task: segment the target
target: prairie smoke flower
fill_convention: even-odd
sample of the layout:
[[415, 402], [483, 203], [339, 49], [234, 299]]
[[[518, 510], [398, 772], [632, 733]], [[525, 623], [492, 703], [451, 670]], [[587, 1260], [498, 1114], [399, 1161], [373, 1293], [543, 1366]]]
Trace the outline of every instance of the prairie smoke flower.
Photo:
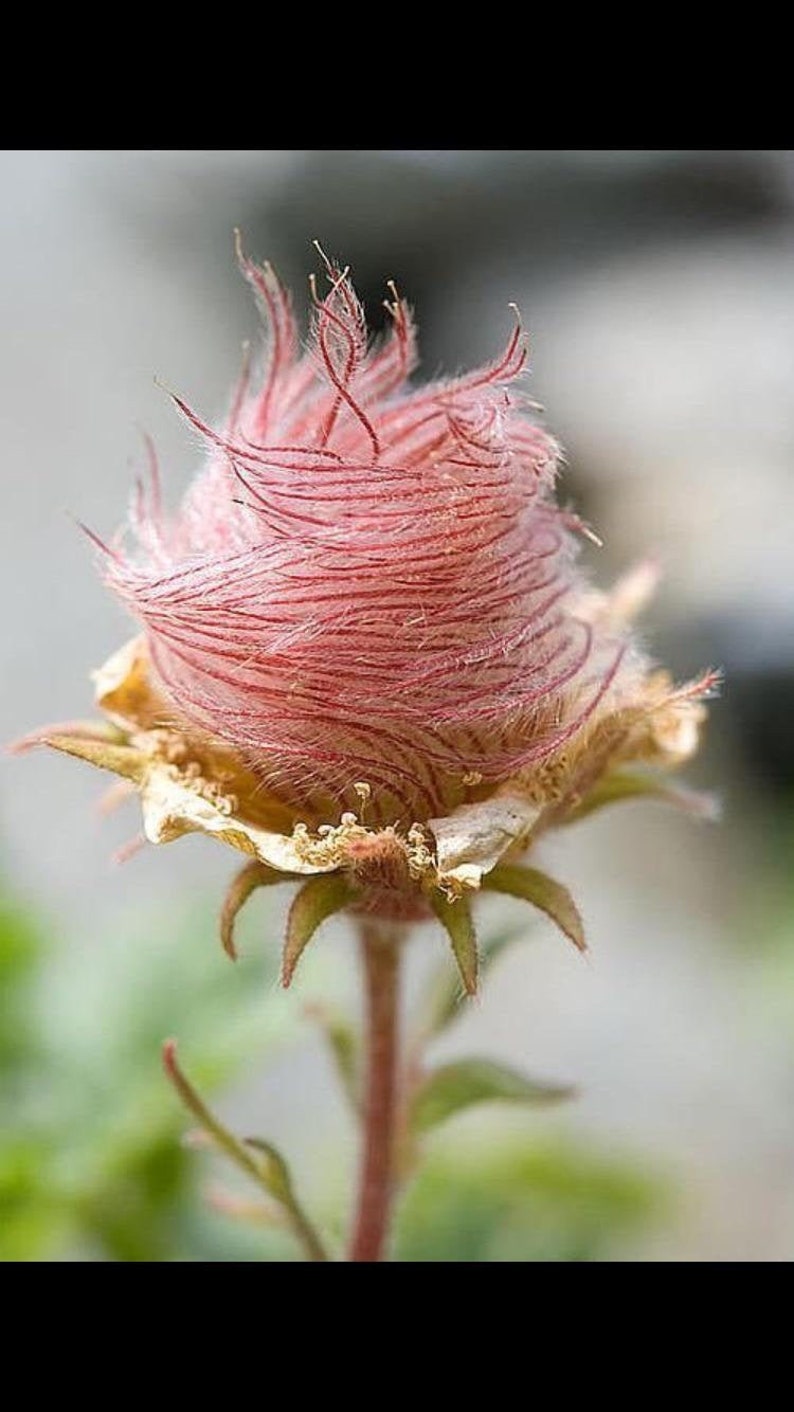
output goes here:
[[467, 895], [483, 885], [518, 893], [546, 910], [583, 946], [579, 917], [564, 888], [514, 864], [538, 834], [618, 797], [652, 792], [699, 807], [702, 801], [627, 766], [676, 767], [694, 753], [714, 673], [679, 688], [649, 664], [632, 638], [630, 620], [654, 586], [653, 566], [641, 564], [608, 595], [590, 590], [576, 564], [581, 523], [553, 499], [560, 448], [534, 420], [519, 383], [527, 354], [518, 318], [502, 355], [484, 369], [411, 389], [417, 347], [410, 311], [391, 285], [390, 332], [373, 346], [348, 273], [325, 260], [328, 288], [321, 298], [312, 280], [313, 323], [302, 354], [289, 299], [269, 265], [260, 268], [239, 255], [268, 327], [267, 354], [259, 377], [245, 369], [223, 425], [212, 427], [175, 399], [206, 445], [205, 460], [175, 516], [165, 514], [153, 453], [148, 486], [138, 485], [130, 520], [132, 542], [101, 543], [105, 577], [138, 622], [142, 633], [94, 675], [107, 727], [52, 728], [36, 738], [118, 773], [141, 793], [146, 837], [159, 843], [199, 829], [251, 856], [227, 896], [221, 929], [231, 951], [233, 916], [256, 885], [307, 877], [290, 913], [283, 974], [288, 982], [301, 949], [323, 917], [344, 906], [398, 920], [437, 913], [446, 924], [468, 990], [476, 984], [476, 952]]

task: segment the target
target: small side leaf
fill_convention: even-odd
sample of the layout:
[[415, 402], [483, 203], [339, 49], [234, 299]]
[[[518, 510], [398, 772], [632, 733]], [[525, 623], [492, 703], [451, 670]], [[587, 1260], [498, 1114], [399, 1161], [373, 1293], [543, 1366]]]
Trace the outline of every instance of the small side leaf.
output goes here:
[[713, 819], [718, 816], [718, 805], [714, 797], [706, 793], [691, 790], [669, 784], [666, 780], [637, 772], [627, 771], [613, 771], [598, 783], [565, 818], [564, 823], [576, 822], [610, 804], [634, 798], [651, 798], [676, 806], [700, 818]]
[[254, 1149], [259, 1156], [262, 1182], [283, 1208], [289, 1225], [305, 1252], [308, 1259], [313, 1262], [325, 1262], [328, 1256], [314, 1226], [297, 1198], [288, 1165], [279, 1152], [271, 1143], [255, 1137], [245, 1139], [245, 1147]]
[[256, 1138], [240, 1141], [209, 1109], [182, 1069], [177, 1058], [177, 1042], [170, 1038], [163, 1044], [162, 1055], [165, 1072], [181, 1100], [211, 1141], [283, 1207], [289, 1225], [311, 1261], [326, 1261], [327, 1255], [315, 1229], [296, 1198], [287, 1164], [272, 1144]]
[[411, 1116], [412, 1126], [417, 1133], [426, 1132], [453, 1115], [481, 1102], [497, 1100], [530, 1104], [550, 1103], [571, 1097], [576, 1090], [570, 1087], [545, 1083], [533, 1080], [509, 1068], [488, 1060], [472, 1059], [449, 1063], [429, 1073], [414, 1097]]
[[235, 875], [225, 895], [220, 916], [220, 931], [223, 948], [232, 960], [237, 960], [237, 955], [233, 933], [237, 915], [253, 891], [259, 887], [283, 882], [294, 881], [294, 876], [277, 870], [256, 860], [247, 864]]
[[581, 916], [567, 888], [539, 870], [515, 865], [505, 865], [496, 868], [483, 879], [483, 887], [513, 896], [527, 901], [548, 915], [582, 953], [587, 950]]
[[260, 1164], [262, 1181], [272, 1196], [284, 1204], [289, 1205], [293, 1198], [292, 1184], [287, 1163], [272, 1143], [258, 1138], [245, 1138], [245, 1145], [256, 1150], [261, 1158]]
[[339, 872], [312, 877], [303, 885], [294, 898], [288, 915], [287, 930], [283, 951], [281, 980], [285, 988], [290, 985], [298, 962], [306, 946], [323, 921], [350, 903], [357, 895], [345, 876]]
[[442, 893], [436, 891], [430, 895], [430, 902], [437, 916], [448, 933], [457, 965], [466, 992], [469, 996], [476, 994], [478, 978], [478, 961], [476, 937], [469, 902], [464, 896], [451, 901]]

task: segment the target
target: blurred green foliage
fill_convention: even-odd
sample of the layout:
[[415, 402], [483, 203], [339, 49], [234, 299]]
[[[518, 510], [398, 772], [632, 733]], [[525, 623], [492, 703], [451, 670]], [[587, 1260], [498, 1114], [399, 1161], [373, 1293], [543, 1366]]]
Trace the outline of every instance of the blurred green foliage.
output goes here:
[[[302, 1001], [276, 988], [277, 948], [258, 946], [237, 966], [226, 963], [211, 940], [212, 917], [196, 905], [159, 933], [143, 918], [100, 950], [57, 949], [20, 904], [0, 899], [0, 1076], [2, 1080], [2, 1137], [0, 1141], [0, 1259], [7, 1261], [74, 1260], [169, 1261], [298, 1260], [299, 1253], [285, 1232], [236, 1220], [207, 1208], [201, 1191], [208, 1155], [188, 1149], [181, 1140], [190, 1124], [162, 1074], [160, 1043], [177, 1027], [192, 1079], [209, 1095], [293, 1036]], [[662, 1184], [616, 1159], [607, 1161], [579, 1145], [549, 1139], [532, 1113], [518, 1138], [499, 1136], [498, 1109], [492, 1106], [484, 1139], [475, 1113], [454, 1119], [428, 1140], [426, 1161], [401, 1206], [394, 1254], [400, 1260], [584, 1260], [608, 1257], [621, 1240], [650, 1228], [667, 1201]], [[345, 1181], [329, 1192], [324, 1213], [327, 1227], [342, 1230], [350, 1195]]]
[[[208, 923], [185, 915], [166, 936], [154, 937], [142, 921], [140, 935], [115, 939], [100, 954], [55, 953], [21, 907], [2, 900], [0, 904], [0, 1060], [2, 1064], [2, 1138], [0, 1142], [0, 1258], [7, 1260], [80, 1259], [158, 1260], [223, 1258], [223, 1230], [206, 1214], [196, 1192], [195, 1158], [179, 1141], [189, 1124], [162, 1072], [159, 1051], [177, 1016], [196, 1079], [209, 1092], [228, 1080], [244, 1063], [285, 1037], [296, 1006], [274, 990], [275, 955], [247, 958], [245, 966], [218, 965], [218, 953], [208, 942]], [[241, 1255], [233, 1232], [232, 1259]]]
[[398, 1259], [427, 1262], [592, 1261], [616, 1257], [622, 1244], [654, 1227], [669, 1207], [670, 1195], [665, 1182], [622, 1158], [605, 1158], [579, 1144], [543, 1136], [494, 1137], [493, 1126], [483, 1139], [482, 1130], [467, 1124], [453, 1141], [447, 1133], [442, 1145], [437, 1139], [400, 1211]]

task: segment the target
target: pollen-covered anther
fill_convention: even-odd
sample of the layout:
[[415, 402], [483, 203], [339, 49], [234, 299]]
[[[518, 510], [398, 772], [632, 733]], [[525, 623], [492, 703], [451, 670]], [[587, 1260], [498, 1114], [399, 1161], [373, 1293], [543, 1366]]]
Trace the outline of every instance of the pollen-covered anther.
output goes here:
[[409, 873], [414, 880], [426, 882], [430, 878], [434, 878], [437, 873], [435, 851], [431, 844], [430, 836], [427, 830], [420, 824], [414, 823], [408, 831], [407, 839], [409, 858]]
[[362, 887], [373, 887], [414, 892], [418, 882], [426, 883], [434, 879], [436, 871], [435, 859], [425, 831], [420, 825], [413, 825], [406, 835], [401, 834], [395, 824], [376, 829], [366, 827], [351, 810], [342, 814], [338, 825], [322, 824], [312, 833], [304, 822], [295, 824], [291, 841], [297, 855], [307, 864], [323, 868], [334, 867], [349, 869]]

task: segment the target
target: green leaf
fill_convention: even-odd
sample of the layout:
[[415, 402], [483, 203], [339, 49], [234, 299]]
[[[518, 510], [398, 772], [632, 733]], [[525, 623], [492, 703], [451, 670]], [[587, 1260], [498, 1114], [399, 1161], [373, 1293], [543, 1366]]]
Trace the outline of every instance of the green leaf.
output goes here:
[[579, 1262], [624, 1260], [626, 1252], [674, 1219], [680, 1196], [668, 1174], [656, 1173], [654, 1162], [639, 1162], [613, 1142], [601, 1150], [592, 1135], [582, 1142], [532, 1129], [506, 1130], [497, 1104], [480, 1112], [483, 1120], [475, 1142], [463, 1123], [458, 1132], [449, 1131], [425, 1156], [420, 1170], [399, 1205], [393, 1258], [399, 1262], [544, 1262]]
[[548, 915], [581, 952], [587, 951], [582, 920], [576, 906], [567, 889], [544, 873], [532, 868], [514, 865], [504, 865], [494, 869], [483, 878], [482, 887], [507, 894], [527, 901]]
[[323, 921], [349, 904], [357, 894], [344, 875], [339, 872], [311, 877], [297, 893], [290, 908], [282, 959], [282, 983], [285, 988], [290, 985], [298, 962], [306, 946]]
[[470, 905], [467, 899], [462, 897], [449, 901], [444, 894], [437, 891], [430, 895], [430, 902], [437, 916], [447, 930], [463, 984], [468, 995], [476, 995], [478, 976], [478, 966], [477, 945]]
[[614, 771], [602, 779], [567, 816], [564, 822], [569, 823], [579, 821], [606, 805], [634, 798], [654, 798], [673, 805], [702, 818], [715, 818], [717, 811], [717, 805], [712, 795], [671, 785], [664, 779], [636, 772], [626, 771]]
[[426, 1132], [454, 1114], [481, 1102], [496, 1100], [534, 1104], [549, 1103], [570, 1097], [576, 1091], [570, 1087], [548, 1084], [530, 1079], [516, 1071], [489, 1060], [472, 1059], [453, 1062], [436, 1069], [427, 1076], [414, 1097], [412, 1109], [412, 1126], [416, 1132]]
[[252, 1148], [263, 1158], [260, 1164], [262, 1180], [271, 1195], [282, 1203], [289, 1203], [292, 1199], [292, 1184], [287, 1163], [272, 1143], [259, 1138], [245, 1138], [245, 1145]]
[[265, 1158], [261, 1165], [263, 1182], [283, 1207], [293, 1232], [303, 1247], [309, 1260], [322, 1263], [328, 1259], [325, 1249], [314, 1227], [297, 1198], [289, 1169], [286, 1162], [273, 1144], [258, 1138], [247, 1138], [244, 1143], [255, 1150]]
[[255, 889], [261, 886], [266, 886], [295, 880], [295, 876], [275, 869], [254, 859], [247, 864], [236, 874], [228, 888], [223, 902], [220, 918], [221, 941], [224, 949], [232, 960], [237, 960], [237, 952], [234, 941], [234, 926], [237, 915]]

